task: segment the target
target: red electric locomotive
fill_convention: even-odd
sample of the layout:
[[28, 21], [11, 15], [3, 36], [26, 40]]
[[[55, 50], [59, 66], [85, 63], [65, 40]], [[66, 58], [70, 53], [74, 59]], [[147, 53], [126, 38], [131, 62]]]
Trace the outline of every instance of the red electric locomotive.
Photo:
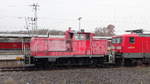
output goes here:
[[131, 32], [131, 34], [126, 34], [118, 36], [116, 36], [112, 37], [112, 49], [115, 60], [116, 63], [119, 64], [123, 64], [121, 65], [128, 64], [136, 64], [141, 63], [139, 64], [144, 63], [149, 63], [150, 61], [150, 34], [145, 34], [144, 35], [143, 30], [132, 30], [127, 32]]
[[82, 31], [80, 32], [75, 32], [70, 29], [67, 32], [66, 30], [65, 36], [64, 38], [60, 38], [40, 37], [33, 37], [31, 40], [31, 44], [30, 48], [31, 52], [30, 55], [26, 55], [25, 58], [25, 63], [33, 64], [37, 65], [41, 64], [54, 63], [54, 61], [57, 65], [57, 63], [62, 64], [94, 64], [92, 63], [99, 64], [103, 64], [105, 61], [105, 56], [109, 55], [108, 54], [108, 49], [107, 51], [108, 45], [108, 40], [104, 39], [95, 39], [93, 38], [94, 34], [92, 33]]

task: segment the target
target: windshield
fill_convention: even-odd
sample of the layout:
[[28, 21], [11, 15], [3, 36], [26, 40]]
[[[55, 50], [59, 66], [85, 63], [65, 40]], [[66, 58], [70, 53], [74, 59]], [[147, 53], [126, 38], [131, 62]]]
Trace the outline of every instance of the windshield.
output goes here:
[[113, 45], [115, 43], [121, 43], [122, 42], [122, 38], [118, 37], [120, 38], [113, 38], [112, 41]]
[[84, 36], [85, 38], [84, 34], [76, 34], [75, 37], [76, 40], [84, 40]]
[[90, 39], [90, 35], [88, 34], [75, 34], [75, 39], [78, 40], [89, 40]]

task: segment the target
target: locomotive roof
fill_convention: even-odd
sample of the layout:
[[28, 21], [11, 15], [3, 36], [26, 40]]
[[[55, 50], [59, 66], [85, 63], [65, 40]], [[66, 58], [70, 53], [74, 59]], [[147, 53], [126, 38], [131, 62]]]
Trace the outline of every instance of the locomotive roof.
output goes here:
[[113, 36], [113, 38], [116, 37], [150, 37], [150, 34], [139, 34], [133, 33], [131, 34], [125, 34], [121, 35]]
[[137, 34], [125, 34], [121, 35], [113, 36], [113, 38], [116, 37], [136, 37], [140, 35]]

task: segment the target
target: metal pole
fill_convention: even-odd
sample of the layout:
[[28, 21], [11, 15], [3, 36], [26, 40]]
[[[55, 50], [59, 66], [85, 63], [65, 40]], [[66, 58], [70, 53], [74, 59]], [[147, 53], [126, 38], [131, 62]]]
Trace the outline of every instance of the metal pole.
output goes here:
[[40, 5], [36, 4], [34, 6], [34, 12], [35, 10], [34, 15], [35, 26], [35, 30], [37, 30], [37, 25], [38, 27], [37, 20], [38, 20], [37, 15], [37, 7]]
[[32, 23], [33, 26], [33, 30], [35, 34], [38, 28], [38, 22], [37, 11], [39, 6], [38, 3], [33, 3], [33, 5], [30, 5], [33, 7], [34, 13], [34, 17], [32, 17], [32, 19], [33, 25]]
[[79, 32], [80, 30], [80, 19], [79, 21]]
[[80, 22], [82, 18], [83, 17], [80, 17], [78, 18], [79, 22], [79, 32], [81, 29], [81, 22]]

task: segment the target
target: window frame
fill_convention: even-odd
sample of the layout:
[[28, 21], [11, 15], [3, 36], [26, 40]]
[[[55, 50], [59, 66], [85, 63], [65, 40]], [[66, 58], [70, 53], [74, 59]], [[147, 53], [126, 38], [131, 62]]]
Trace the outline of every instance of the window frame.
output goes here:
[[117, 38], [113, 38], [111, 42], [113, 44], [118, 44], [122, 43], [123, 38], [121, 37], [115, 37]]
[[90, 40], [91, 36], [90, 38], [90, 34], [75, 34], [75, 36], [74, 34], [75, 40]]
[[129, 37], [129, 43], [134, 44], [135, 42], [135, 37]]

